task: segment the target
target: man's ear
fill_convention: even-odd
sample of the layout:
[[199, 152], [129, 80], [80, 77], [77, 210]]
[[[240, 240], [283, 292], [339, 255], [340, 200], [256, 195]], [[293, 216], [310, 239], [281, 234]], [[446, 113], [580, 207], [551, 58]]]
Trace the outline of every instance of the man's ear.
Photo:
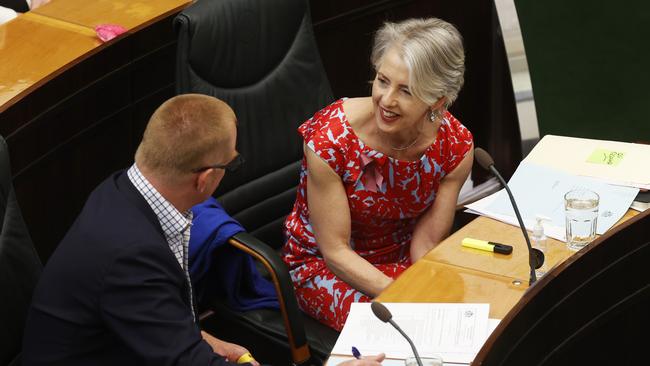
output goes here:
[[204, 193], [208, 185], [210, 177], [209, 176], [211, 172], [212, 168], [199, 172], [198, 174], [197, 174], [195, 182], [195, 188], [198, 192], [203, 193]]

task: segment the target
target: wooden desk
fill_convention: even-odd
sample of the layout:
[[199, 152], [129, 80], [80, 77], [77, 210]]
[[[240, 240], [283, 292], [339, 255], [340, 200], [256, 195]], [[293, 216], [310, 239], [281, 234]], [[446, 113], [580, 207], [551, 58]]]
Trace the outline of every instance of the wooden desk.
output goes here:
[[[500, 319], [504, 317], [523, 295], [528, 286], [529, 273], [527, 248], [519, 228], [485, 217], [478, 217], [449, 237], [409, 268], [378, 297], [379, 302], [473, 302], [490, 304], [490, 317]], [[480, 238], [509, 244], [514, 246], [513, 254], [506, 256], [468, 248], [461, 247], [460, 242], [465, 237]], [[565, 243], [548, 238], [547, 262], [550, 268], [562, 262], [575, 253], [567, 249]], [[617, 225], [639, 213], [630, 209]]]
[[122, 26], [131, 31], [137, 30], [180, 10], [191, 2], [190, 0], [104, 0], [56, 0], [36, 9], [32, 12], [44, 16], [87, 27], [92, 29], [99, 24], [114, 24]]
[[[474, 269], [480, 271], [518, 279], [527, 282], [529, 277], [528, 252], [524, 238], [519, 227], [510, 225], [485, 217], [478, 217], [443, 241], [439, 246], [425, 255], [425, 259], [435, 262], [451, 264], [456, 266]], [[467, 237], [481, 239], [512, 245], [513, 249], [512, 255], [503, 255], [470, 248], [461, 247], [460, 242]], [[567, 248], [565, 243], [548, 237], [545, 263], [548, 269], [562, 262], [575, 253]], [[616, 226], [639, 213], [633, 210], [629, 210], [624, 216]]]
[[75, 0], [58, 0], [49, 3], [0, 26], [0, 113], [24, 96], [83, 59], [89, 57], [107, 47], [95, 35], [94, 26], [106, 23], [122, 25], [132, 33], [176, 13], [189, 4], [191, 0], [125, 1], [99, 0], [95, 1]]
[[[438, 247], [428, 253], [424, 258], [430, 261], [450, 264], [461, 267], [469, 268], [498, 275], [519, 279], [527, 283], [529, 278], [528, 249], [520, 228], [485, 217], [478, 217], [443, 241]], [[512, 245], [514, 251], [509, 255], [498, 254], [475, 249], [462, 247], [460, 242], [467, 237], [492, 241]], [[563, 261], [574, 253], [566, 248], [566, 244], [551, 238], [547, 238], [546, 265], [550, 268]]]
[[461, 303], [490, 303], [490, 318], [502, 319], [519, 300], [528, 286], [524, 282], [518, 281], [512, 278], [427, 260], [423, 258], [408, 269], [376, 299], [382, 302], [438, 302]]
[[0, 113], [14, 103], [24, 95], [29, 93], [40, 86], [66, 67], [101, 44], [92, 30], [84, 27], [53, 21], [47, 18], [26, 13], [0, 27]]

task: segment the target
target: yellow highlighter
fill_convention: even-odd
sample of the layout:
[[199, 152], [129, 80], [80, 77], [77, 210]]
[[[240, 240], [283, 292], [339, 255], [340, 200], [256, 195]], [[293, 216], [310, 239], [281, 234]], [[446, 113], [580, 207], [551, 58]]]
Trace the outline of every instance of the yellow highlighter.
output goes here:
[[462, 246], [481, 250], [493, 252], [501, 254], [512, 254], [513, 247], [509, 245], [492, 242], [481, 240], [469, 238], [464, 238], [461, 244]]
[[255, 361], [255, 360], [251, 354], [252, 353], [247, 352], [239, 357], [236, 362], [236, 363], [240, 364], [245, 363], [249, 363]]

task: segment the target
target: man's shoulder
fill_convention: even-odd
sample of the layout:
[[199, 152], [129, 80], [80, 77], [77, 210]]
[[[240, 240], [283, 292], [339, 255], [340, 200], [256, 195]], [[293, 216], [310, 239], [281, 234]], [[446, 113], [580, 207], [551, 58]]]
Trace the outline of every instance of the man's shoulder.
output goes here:
[[105, 253], [119, 251], [124, 247], [143, 246], [153, 245], [157, 247], [158, 243], [164, 242], [164, 237], [157, 224], [150, 216], [153, 215], [143, 198], [138, 197], [134, 187], [124, 186], [129, 183], [125, 170], [112, 175], [101, 183], [90, 195], [83, 209], [60, 244], [62, 250], [79, 252], [75, 255], [86, 255], [98, 261], [106, 260]]
[[122, 233], [130, 235], [147, 234], [148, 230], [142, 230], [150, 227], [155, 229], [157, 221], [153, 212], [144, 199], [137, 191], [128, 178], [126, 171], [120, 171], [112, 175], [101, 183], [97, 187], [90, 195], [79, 217], [85, 223], [92, 226], [96, 223], [103, 227], [120, 228], [112, 233]]
[[48, 278], [47, 282], [67, 282], [69, 286], [97, 290], [104, 276], [111, 271], [117, 261], [144, 255], [153, 260], [164, 264], [173, 263], [168, 257], [173, 257], [169, 252], [164, 236], [139, 208], [127, 199], [115, 183], [115, 179], [121, 177], [117, 173], [102, 182], [90, 195], [85, 206], [46, 264], [43, 276]]
[[91, 213], [98, 212], [94, 210], [98, 207], [103, 209], [101, 213], [107, 213], [111, 210], [118, 211], [129, 210], [133, 207], [128, 201], [126, 194], [126, 185], [128, 178], [126, 171], [122, 170], [112, 174], [103, 181], [91, 192], [80, 215], [87, 214], [89, 210]]

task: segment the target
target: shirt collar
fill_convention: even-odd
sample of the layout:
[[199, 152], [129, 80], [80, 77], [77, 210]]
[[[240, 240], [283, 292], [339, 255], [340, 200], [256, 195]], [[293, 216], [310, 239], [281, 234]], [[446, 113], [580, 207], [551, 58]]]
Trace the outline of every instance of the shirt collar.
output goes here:
[[193, 215], [191, 210], [181, 212], [174, 207], [171, 203], [162, 196], [141, 172], [135, 163], [134, 163], [127, 173], [130, 180], [145, 199], [156, 215], [160, 223], [166, 238], [173, 237], [187, 230], [191, 226]]

